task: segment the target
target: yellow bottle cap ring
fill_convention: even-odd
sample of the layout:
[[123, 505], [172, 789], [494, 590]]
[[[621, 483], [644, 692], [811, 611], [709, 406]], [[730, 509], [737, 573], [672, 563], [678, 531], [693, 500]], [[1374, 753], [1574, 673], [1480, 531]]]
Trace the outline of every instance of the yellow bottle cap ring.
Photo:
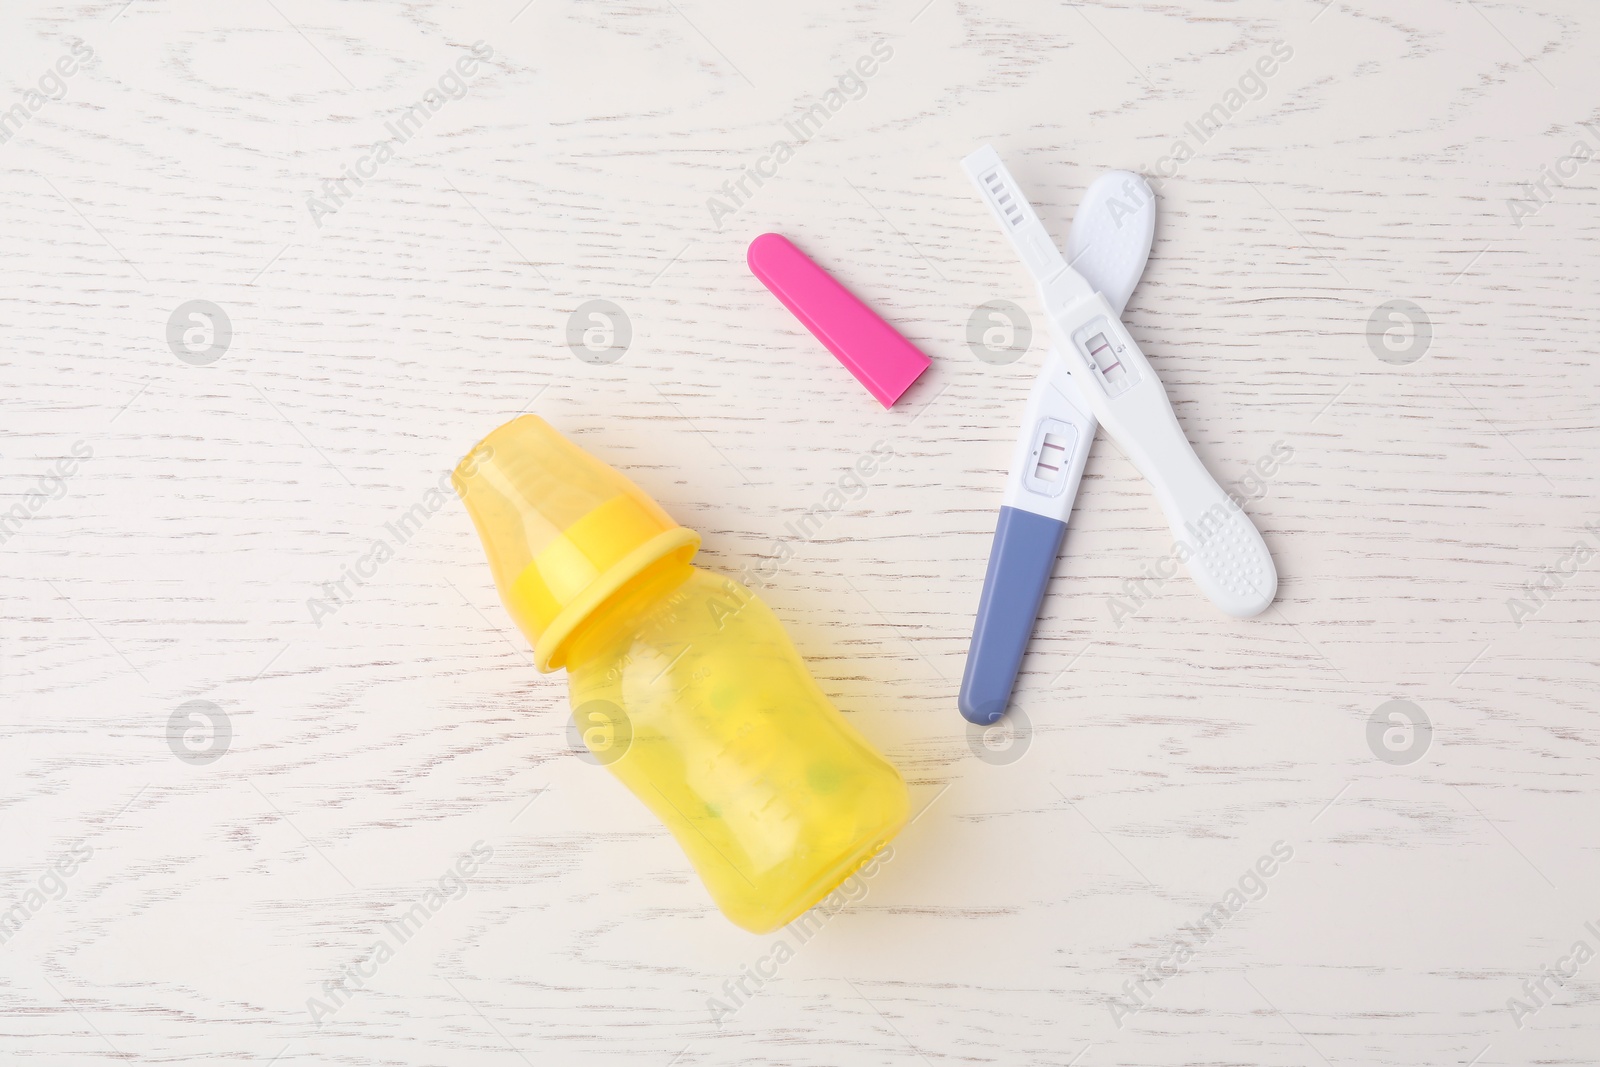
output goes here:
[[[506, 597], [507, 609], [534, 642], [535, 662], [540, 671], [549, 672], [565, 666], [565, 645], [579, 625], [612, 596], [657, 563], [676, 554], [686, 564], [697, 551], [701, 541], [699, 533], [681, 526], [659, 532], [602, 566], [574, 540], [556, 544], [523, 572]], [[552, 579], [572, 590], [565, 599], [558, 598], [549, 585]], [[592, 576], [580, 585], [576, 583], [577, 576], [587, 571]], [[524, 615], [537, 621], [534, 628], [524, 621]]]

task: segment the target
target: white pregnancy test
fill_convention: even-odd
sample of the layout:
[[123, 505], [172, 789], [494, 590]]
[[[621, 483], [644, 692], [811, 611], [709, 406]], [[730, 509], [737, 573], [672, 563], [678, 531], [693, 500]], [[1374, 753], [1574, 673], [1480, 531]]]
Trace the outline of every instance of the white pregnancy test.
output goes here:
[[1120, 312], [1061, 256], [1039, 219], [992, 147], [986, 146], [962, 161], [965, 169], [1037, 283], [1060, 359], [1079, 396], [1153, 486], [1190, 574], [1207, 597], [1230, 616], [1249, 617], [1266, 610], [1276, 594], [1277, 576], [1270, 554], [1253, 523], [1207, 471], [1182, 431], [1160, 379], [1120, 321]]

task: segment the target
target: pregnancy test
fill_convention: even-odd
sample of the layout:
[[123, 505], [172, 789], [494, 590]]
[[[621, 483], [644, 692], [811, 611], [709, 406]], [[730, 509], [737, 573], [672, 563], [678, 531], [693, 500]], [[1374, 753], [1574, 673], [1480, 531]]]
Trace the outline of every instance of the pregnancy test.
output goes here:
[[[1088, 401], [1073, 381], [1058, 348], [1052, 345], [1032, 388], [1014, 449], [960, 690], [958, 705], [967, 720], [984, 726], [997, 720], [1006, 710], [1059, 552], [1097, 425]], [[1142, 274], [1154, 239], [1155, 197], [1141, 176], [1112, 170], [1091, 183], [1074, 217], [1066, 248], [1074, 266], [1120, 315]], [[1039, 254], [1048, 260], [1055, 248], [1046, 237]]]
[[1237, 617], [1252, 617], [1271, 605], [1278, 580], [1273, 561], [1256, 527], [1204, 467], [1179, 425], [1164, 388], [1147, 358], [1120, 321], [1121, 311], [1064, 259], [993, 148], [986, 146], [962, 161], [964, 168], [1036, 283], [1060, 358], [1052, 382], [1064, 371], [1093, 415], [1152, 485], [1190, 574], [1204, 594], [1225, 613]]

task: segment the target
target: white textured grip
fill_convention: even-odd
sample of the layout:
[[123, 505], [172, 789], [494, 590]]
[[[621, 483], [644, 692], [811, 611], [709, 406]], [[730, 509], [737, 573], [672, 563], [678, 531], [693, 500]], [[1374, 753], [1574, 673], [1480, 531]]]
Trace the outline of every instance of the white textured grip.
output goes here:
[[1259, 532], [1239, 505], [1221, 488], [1199, 460], [1178, 427], [1163, 392], [1160, 398], [1175, 434], [1157, 443], [1148, 433], [1141, 443], [1155, 446], [1129, 450], [1153, 487], [1174, 536], [1175, 551], [1203, 593], [1227, 615], [1244, 618], [1259, 614], [1272, 604], [1278, 583], [1274, 563]]
[[1205, 594], [1222, 610], [1232, 616], [1243, 618], [1259, 614], [1272, 604], [1278, 580], [1273, 562], [1260, 533], [1239, 506], [1224, 495], [1218, 514], [1221, 518], [1196, 545], [1191, 543], [1192, 554], [1187, 562], [1190, 573]]

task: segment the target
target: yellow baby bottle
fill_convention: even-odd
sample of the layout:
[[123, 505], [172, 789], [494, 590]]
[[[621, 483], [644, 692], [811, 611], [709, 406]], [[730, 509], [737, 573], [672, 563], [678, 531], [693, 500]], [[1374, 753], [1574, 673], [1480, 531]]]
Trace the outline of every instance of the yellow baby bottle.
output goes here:
[[910, 799], [900, 774], [841, 715], [815, 683], [774, 614], [745, 586], [691, 565], [701, 538], [678, 524], [626, 477], [575, 446], [537, 416], [523, 415], [492, 432], [458, 465], [452, 480], [479, 532], [503, 603], [533, 646], [540, 671], [567, 670], [571, 704], [589, 749], [670, 830], [722, 912], [751, 932], [771, 931], [801, 915], [875, 854], [907, 821]]

